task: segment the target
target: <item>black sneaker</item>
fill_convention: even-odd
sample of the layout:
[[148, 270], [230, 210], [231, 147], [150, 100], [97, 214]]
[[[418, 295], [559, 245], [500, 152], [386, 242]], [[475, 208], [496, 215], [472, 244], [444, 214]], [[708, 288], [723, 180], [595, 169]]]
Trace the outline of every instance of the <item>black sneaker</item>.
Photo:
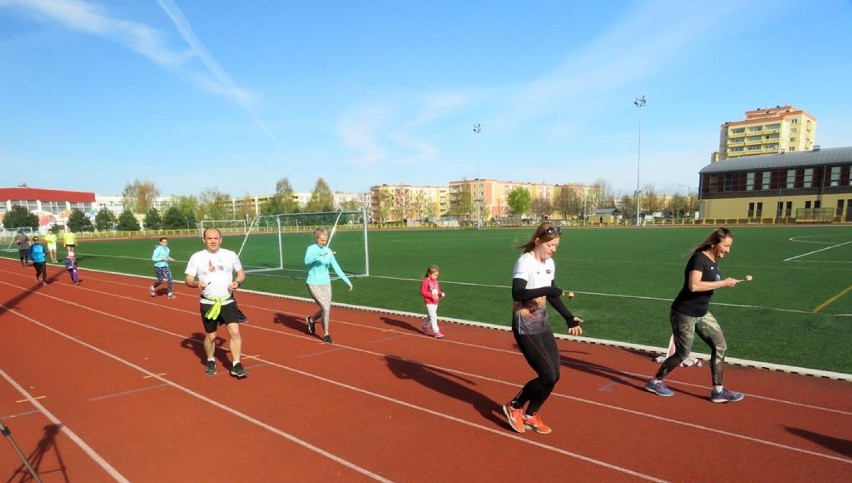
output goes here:
[[211, 361], [209, 359], [206, 363], [206, 374], [210, 376], [215, 375], [217, 372], [216, 365], [215, 361]]
[[311, 316], [304, 317], [307, 324], [308, 332], [309, 334], [313, 335], [315, 334], [315, 330], [314, 321], [313, 321]]
[[229, 374], [238, 378], [244, 378], [248, 376], [246, 371], [240, 362], [236, 362], [232, 367]]
[[329, 344], [333, 344], [333, 340], [331, 336], [329, 335], [324, 335], [322, 339], [324, 343]]
[[238, 310], [238, 321], [241, 322], [245, 322], [248, 320], [246, 315], [239, 309]]

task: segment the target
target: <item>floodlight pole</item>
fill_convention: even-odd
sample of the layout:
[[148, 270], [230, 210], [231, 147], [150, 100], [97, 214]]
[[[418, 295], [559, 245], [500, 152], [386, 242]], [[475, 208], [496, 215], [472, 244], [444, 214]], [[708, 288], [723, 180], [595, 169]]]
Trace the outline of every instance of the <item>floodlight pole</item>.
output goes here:
[[636, 200], [636, 225], [639, 226], [640, 202], [641, 193], [640, 188], [641, 158], [641, 140], [642, 118], [642, 108], [646, 103], [645, 95], [636, 97], [634, 101], [634, 105], [639, 108], [639, 119], [638, 142], [637, 165], [637, 171]]
[[[480, 174], [480, 142], [481, 124], [477, 123], [473, 125], [473, 130], [476, 134], [477, 142], [477, 153], [476, 176], [476, 180], [474, 186], [475, 191], [479, 182]], [[480, 195], [477, 191], [476, 196], [477, 218], [477, 229], [482, 229], [482, 222], [481, 218], [482, 214], [481, 199]]]

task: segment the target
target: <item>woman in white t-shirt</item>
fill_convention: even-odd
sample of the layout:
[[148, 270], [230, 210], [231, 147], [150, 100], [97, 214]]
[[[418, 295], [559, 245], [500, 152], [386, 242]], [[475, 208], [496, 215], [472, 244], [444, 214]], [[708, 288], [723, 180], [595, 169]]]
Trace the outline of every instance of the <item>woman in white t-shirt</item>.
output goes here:
[[565, 319], [570, 335], [581, 335], [583, 331], [580, 325], [583, 320], [573, 315], [560, 299], [565, 292], [555, 285], [555, 265], [552, 258], [560, 242], [562, 229], [549, 223], [544, 223], [538, 227], [529, 241], [517, 248], [523, 248], [523, 254], [515, 264], [512, 287], [513, 307], [512, 332], [519, 348], [530, 366], [538, 376], [527, 382], [518, 394], [502, 408], [512, 429], [520, 433], [528, 429], [543, 434], [551, 433], [551, 428], [542, 422], [538, 412], [551, 393], [560, 376], [560, 360], [555, 338], [552, 331], [547, 311], [547, 302]]

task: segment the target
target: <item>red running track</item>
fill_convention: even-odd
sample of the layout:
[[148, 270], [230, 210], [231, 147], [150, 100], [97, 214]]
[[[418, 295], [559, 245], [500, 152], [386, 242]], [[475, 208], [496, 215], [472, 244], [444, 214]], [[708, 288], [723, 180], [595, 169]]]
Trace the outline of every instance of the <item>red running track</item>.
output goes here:
[[[553, 434], [513, 433], [500, 408], [533, 375], [506, 331], [443, 323], [446, 339], [436, 340], [419, 334], [420, 319], [360, 310], [332, 309], [333, 346], [307, 334], [303, 317], [315, 309], [311, 303], [242, 292], [238, 298], [250, 321], [243, 326], [244, 362], [250, 377], [238, 381], [225, 371], [226, 342], [217, 350], [219, 374], [205, 377], [196, 291], [176, 283], [177, 300], [147, 296], [150, 279], [82, 271], [83, 285], [74, 286], [60, 267], [50, 265], [51, 285], [36, 286], [32, 270], [3, 259], [0, 263], [0, 336], [5, 343], [0, 355], [0, 416], [23, 453], [29, 456], [44, 482], [148, 481], [152, 482], [315, 481], [716, 481], [849, 481], [852, 467], [852, 389], [848, 382], [729, 366], [725, 380], [747, 398], [735, 404], [709, 403], [708, 368], [680, 368], [667, 380], [677, 395], [665, 399], [646, 392], [642, 385], [658, 366], [649, 357], [619, 348], [559, 340], [564, 375], [541, 412]], [[0, 441], [0, 481], [28, 480], [11, 441]]]

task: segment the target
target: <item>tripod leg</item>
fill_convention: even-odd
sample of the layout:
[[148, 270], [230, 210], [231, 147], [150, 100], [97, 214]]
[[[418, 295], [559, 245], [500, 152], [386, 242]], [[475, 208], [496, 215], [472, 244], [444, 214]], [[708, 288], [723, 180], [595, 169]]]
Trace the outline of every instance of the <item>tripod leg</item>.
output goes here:
[[11, 430], [3, 424], [2, 420], [0, 420], [0, 434], [5, 436], [33, 478], [38, 483], [42, 483], [42, 481], [37, 473], [19, 447], [11, 435]]

